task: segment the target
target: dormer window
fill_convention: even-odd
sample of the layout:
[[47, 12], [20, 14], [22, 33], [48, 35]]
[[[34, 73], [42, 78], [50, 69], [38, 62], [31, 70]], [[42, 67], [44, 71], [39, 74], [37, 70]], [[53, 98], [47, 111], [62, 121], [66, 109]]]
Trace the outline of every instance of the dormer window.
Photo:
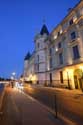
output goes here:
[[73, 23], [73, 17], [69, 22], [70, 25], [74, 24]]
[[58, 32], [58, 36], [60, 36], [60, 32]]
[[77, 39], [76, 38], [76, 34], [77, 33], [73, 32], [71, 34], [71, 40]]

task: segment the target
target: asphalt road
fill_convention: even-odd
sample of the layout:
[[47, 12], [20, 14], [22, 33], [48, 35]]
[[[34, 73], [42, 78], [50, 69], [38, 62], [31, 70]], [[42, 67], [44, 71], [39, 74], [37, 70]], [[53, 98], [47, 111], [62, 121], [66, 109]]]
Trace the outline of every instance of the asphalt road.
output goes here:
[[[27, 86], [24, 88], [24, 92], [35, 98], [39, 101], [53, 110], [57, 110], [54, 108], [56, 107], [55, 102], [57, 105], [57, 109], [58, 113], [59, 113], [64, 116], [68, 118], [70, 120], [76, 123], [76, 125], [78, 124], [79, 125], [83, 125], [83, 94], [78, 94], [74, 93], [64, 90], [63, 91], [59, 90], [52, 89], [43, 87], [35, 87], [31, 86]], [[55, 97], [56, 94], [56, 99]]]

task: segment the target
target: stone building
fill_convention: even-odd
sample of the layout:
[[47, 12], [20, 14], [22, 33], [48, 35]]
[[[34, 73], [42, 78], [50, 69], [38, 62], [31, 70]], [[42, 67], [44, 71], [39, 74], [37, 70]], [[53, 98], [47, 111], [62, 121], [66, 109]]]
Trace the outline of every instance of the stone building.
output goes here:
[[[36, 35], [35, 38], [34, 42], [35, 44], [34, 54], [28, 60], [28, 67], [26, 66], [27, 64], [25, 59], [25, 68], [24, 72], [29, 72], [28, 73], [28, 75], [32, 73], [28, 71], [31, 69], [31, 66], [34, 67], [33, 69], [32, 67], [34, 73], [33, 73], [35, 77], [34, 76], [34, 81], [39, 81], [36, 83], [43, 84], [41, 85], [46, 84], [52, 86], [65, 86], [74, 89], [80, 89], [82, 88], [83, 68], [83, 0], [80, 0], [80, 1], [74, 8], [70, 9], [69, 10], [67, 15], [53, 30], [49, 35], [49, 33], [47, 28], [45, 24], [43, 26], [39, 34]], [[31, 60], [33, 60], [33, 63], [31, 63]], [[31, 65], [30, 67], [29, 64]], [[25, 74], [27, 73], [23, 73]]]

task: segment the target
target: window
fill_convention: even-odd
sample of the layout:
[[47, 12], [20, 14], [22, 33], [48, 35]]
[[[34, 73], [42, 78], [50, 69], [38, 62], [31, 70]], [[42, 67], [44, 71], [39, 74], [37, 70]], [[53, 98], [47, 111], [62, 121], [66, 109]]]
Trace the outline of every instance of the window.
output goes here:
[[60, 64], [63, 64], [63, 54], [61, 52], [59, 55], [59, 60]]
[[71, 26], [73, 23], [73, 19], [71, 19], [69, 23]]
[[64, 72], [60, 71], [60, 82], [63, 83], [63, 73]]
[[50, 48], [49, 53], [50, 51], [50, 55], [52, 55], [52, 48]]
[[58, 48], [61, 48], [61, 42], [58, 43]]
[[58, 32], [58, 36], [60, 36], [60, 32]]
[[39, 55], [37, 55], [37, 60], [39, 64]]
[[39, 42], [37, 45], [37, 48], [41, 47], [40, 46]]
[[72, 40], [76, 38], [76, 33], [74, 32], [71, 33], [71, 38]]
[[55, 34], [54, 39], [57, 39], [57, 35], [56, 36]]
[[50, 58], [50, 68], [52, 68], [52, 58]]
[[39, 73], [39, 63], [37, 66], [37, 70]]
[[74, 59], [78, 59], [80, 57], [78, 47], [77, 45], [73, 47], [73, 53]]
[[61, 35], [63, 32], [61, 28], [60, 33]]

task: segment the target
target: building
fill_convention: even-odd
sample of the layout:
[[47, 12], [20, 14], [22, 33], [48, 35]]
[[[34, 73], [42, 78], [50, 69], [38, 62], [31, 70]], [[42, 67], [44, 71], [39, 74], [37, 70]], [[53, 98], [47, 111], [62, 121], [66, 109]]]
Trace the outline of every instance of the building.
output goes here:
[[35, 70], [34, 57], [34, 53], [33, 51], [32, 55], [28, 52], [26, 56], [25, 55], [24, 64], [24, 80], [28, 82], [34, 83], [35, 85], [36, 81], [35, 82], [36, 79]]
[[47, 28], [45, 24], [43, 26], [40, 32], [40, 33], [35, 36], [35, 47], [34, 56], [31, 57], [28, 61], [28, 66], [26, 66], [25, 68], [25, 72], [27, 71], [29, 76], [30, 73], [29, 70], [30, 66], [29, 65], [31, 60], [33, 59], [32, 67], [34, 67], [35, 81], [37, 81], [37, 83], [46, 84], [52, 86], [65, 86], [72, 89], [80, 89], [82, 88], [83, 68], [83, 0], [79, 0], [81, 1], [74, 7], [75, 8], [69, 9], [68, 14], [61, 22], [60, 24], [56, 26], [50, 34], [49, 33]]
[[47, 28], [45, 24], [44, 23], [41, 29], [40, 33], [36, 34], [34, 41], [35, 45], [34, 49], [34, 53], [30, 56], [30, 54], [28, 53], [25, 58], [24, 61], [24, 77], [26, 81], [32, 81], [32, 83], [43, 84], [45, 83], [46, 77], [46, 71], [47, 63], [46, 56], [47, 58], [46, 53], [46, 43], [45, 41], [47, 40], [49, 33]]
[[82, 87], [83, 68], [83, 1], [81, 0], [74, 8], [69, 10], [68, 14], [56, 28], [54, 28], [49, 37], [49, 41], [50, 39], [48, 46], [49, 51], [49, 55], [50, 71], [49, 71], [51, 79], [52, 83], [54, 86], [58, 83], [58, 85], [66, 85], [70, 88], [72, 88], [81, 89]]
[[47, 58], [46, 53], [46, 41], [48, 37], [49, 33], [47, 28], [45, 24], [42, 26], [42, 28], [39, 34], [36, 35], [35, 39], [34, 43], [35, 41], [35, 72], [37, 77], [38, 83], [44, 84], [46, 79], [46, 73], [47, 63], [46, 56]]

